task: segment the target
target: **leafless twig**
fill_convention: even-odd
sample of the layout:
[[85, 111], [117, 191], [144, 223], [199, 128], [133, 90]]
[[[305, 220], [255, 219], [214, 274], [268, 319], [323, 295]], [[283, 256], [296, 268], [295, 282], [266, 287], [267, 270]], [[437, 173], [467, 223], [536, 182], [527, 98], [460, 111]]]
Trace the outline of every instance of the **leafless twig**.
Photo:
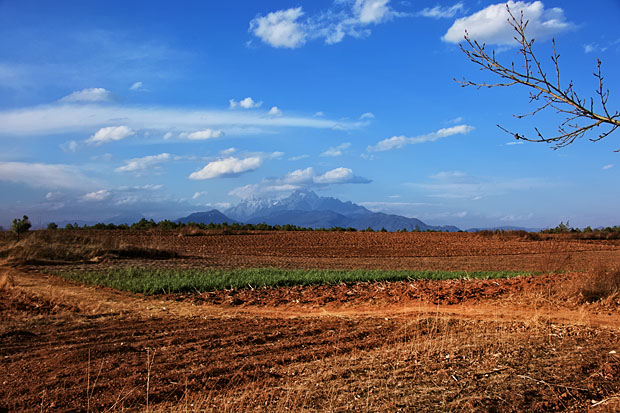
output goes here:
[[546, 73], [540, 61], [534, 53], [532, 47], [534, 39], [529, 40], [525, 32], [529, 22], [523, 19], [523, 11], [518, 20], [506, 5], [509, 15], [508, 22], [516, 32], [514, 38], [520, 45], [518, 52], [523, 60], [521, 69], [516, 68], [514, 61], [509, 65], [505, 65], [497, 60], [494, 49], [488, 54], [484, 43], [479, 43], [465, 34], [466, 45], [460, 44], [461, 49], [466, 56], [482, 70], [487, 70], [499, 76], [502, 80], [498, 83], [476, 82], [467, 79], [457, 80], [462, 86], [489, 87], [505, 87], [519, 84], [531, 88], [529, 100], [539, 106], [529, 113], [515, 116], [519, 119], [528, 116], [532, 116], [548, 107], [567, 117], [558, 127], [558, 134], [553, 137], [546, 137], [535, 127], [537, 137], [531, 138], [521, 134], [512, 132], [498, 125], [504, 131], [512, 135], [518, 140], [551, 143], [553, 149], [565, 147], [595, 128], [604, 127], [609, 129], [599, 133], [597, 138], [589, 138], [594, 142], [603, 139], [620, 127], [620, 111], [610, 112], [607, 106], [609, 91], [604, 88], [604, 78], [601, 71], [601, 61], [597, 59], [597, 70], [593, 74], [599, 83], [596, 92], [597, 109], [594, 98], [585, 99], [580, 97], [574, 89], [572, 80], [563, 88], [560, 78], [559, 56], [553, 40], [553, 54], [551, 58], [555, 74], [551, 77]]

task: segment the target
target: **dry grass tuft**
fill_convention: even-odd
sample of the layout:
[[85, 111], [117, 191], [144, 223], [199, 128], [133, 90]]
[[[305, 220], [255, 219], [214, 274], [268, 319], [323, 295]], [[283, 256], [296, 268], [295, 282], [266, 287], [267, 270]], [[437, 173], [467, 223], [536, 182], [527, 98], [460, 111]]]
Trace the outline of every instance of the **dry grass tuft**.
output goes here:
[[584, 302], [590, 303], [599, 301], [612, 300], [620, 296], [620, 268], [608, 268], [600, 267], [592, 270], [583, 277], [580, 277], [577, 282], [576, 291], [580, 299]]

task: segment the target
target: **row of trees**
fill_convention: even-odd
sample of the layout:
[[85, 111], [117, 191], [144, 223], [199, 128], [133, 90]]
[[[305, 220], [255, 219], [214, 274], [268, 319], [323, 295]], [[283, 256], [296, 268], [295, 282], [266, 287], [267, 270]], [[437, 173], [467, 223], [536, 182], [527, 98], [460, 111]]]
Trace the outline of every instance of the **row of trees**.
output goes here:
[[[317, 229], [289, 224], [281, 225], [270, 225], [265, 223], [251, 224], [230, 223], [225, 222], [221, 223], [208, 223], [210, 224], [192, 222], [188, 223], [176, 222], [168, 220], [164, 220], [157, 222], [152, 219], [148, 220], [144, 218], [134, 224], [128, 224], [98, 223], [90, 226], [86, 225], [80, 226], [76, 223], [72, 224], [68, 224], [63, 228], [68, 230], [83, 229], [106, 230], [148, 230], [152, 229], [163, 230], [176, 230], [189, 227], [204, 230], [264, 231], [325, 231], [348, 232], [355, 232], [359, 230], [351, 226], [346, 228], [342, 227], [319, 228]], [[48, 224], [47, 230], [55, 230], [59, 229], [58, 225], [52, 222]], [[370, 226], [363, 232], [376, 232]], [[417, 226], [412, 232], [422, 232]], [[397, 232], [407, 232], [407, 229], [403, 228]], [[379, 232], [387, 232], [386, 228], [382, 228]], [[430, 229], [426, 231], [432, 232]]]

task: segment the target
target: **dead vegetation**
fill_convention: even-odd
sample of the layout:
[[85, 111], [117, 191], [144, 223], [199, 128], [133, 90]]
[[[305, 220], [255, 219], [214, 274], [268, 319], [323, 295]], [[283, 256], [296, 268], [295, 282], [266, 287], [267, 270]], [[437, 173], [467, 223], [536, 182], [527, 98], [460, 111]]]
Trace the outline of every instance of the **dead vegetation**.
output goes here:
[[8, 265], [59, 265], [78, 262], [98, 262], [123, 258], [166, 259], [180, 257], [179, 253], [162, 249], [158, 247], [144, 246], [129, 244], [114, 236], [101, 231], [48, 231], [42, 230], [28, 233], [18, 241], [4, 237], [0, 246], [0, 258], [5, 258]]

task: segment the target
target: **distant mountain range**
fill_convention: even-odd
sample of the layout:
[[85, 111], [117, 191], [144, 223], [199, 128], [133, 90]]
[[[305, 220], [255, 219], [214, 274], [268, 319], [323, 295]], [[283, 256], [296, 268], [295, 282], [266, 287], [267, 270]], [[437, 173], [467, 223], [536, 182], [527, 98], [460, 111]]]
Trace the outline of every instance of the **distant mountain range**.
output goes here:
[[277, 200], [259, 199], [247, 199], [222, 213], [217, 210], [195, 213], [183, 218], [178, 219], [179, 222], [216, 223], [226, 222], [231, 223], [237, 222], [254, 224], [263, 223], [271, 225], [284, 225], [288, 224], [303, 227], [315, 228], [350, 227], [360, 230], [370, 228], [377, 231], [384, 228], [388, 231], [409, 230], [459, 231], [456, 226], [431, 226], [415, 218], [409, 218], [401, 216], [374, 212], [351, 202], [344, 202], [332, 197], [321, 197], [311, 191], [296, 191], [286, 198]]

